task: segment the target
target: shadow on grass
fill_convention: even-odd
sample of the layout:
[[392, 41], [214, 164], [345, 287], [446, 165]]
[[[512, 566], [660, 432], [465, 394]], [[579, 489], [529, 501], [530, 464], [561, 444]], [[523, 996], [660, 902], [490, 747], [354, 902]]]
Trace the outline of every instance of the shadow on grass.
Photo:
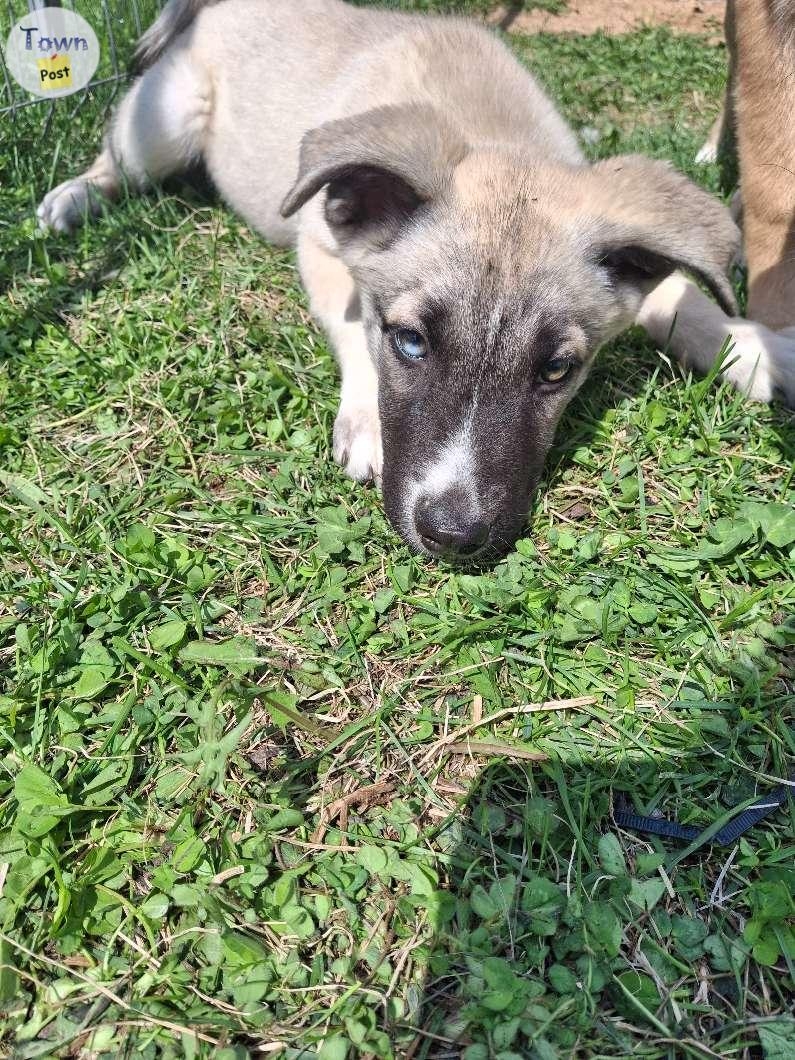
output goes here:
[[[599, 719], [616, 741], [598, 758], [577, 752], [579, 726], [589, 723], [587, 707], [572, 718], [571, 753], [538, 763], [492, 761], [477, 777], [456, 815], [440, 834], [449, 903], [432, 946], [424, 994], [414, 1013], [414, 1034], [402, 1055], [409, 1060], [552, 1060], [556, 1057], [641, 1055], [649, 1057], [772, 1056], [776, 1046], [761, 1036], [790, 1033], [794, 978], [790, 908], [774, 912], [775, 898], [795, 894], [791, 841], [795, 828], [794, 796], [729, 845], [710, 840], [716, 829], [795, 774], [795, 657], [785, 648], [766, 658], [767, 670], [738, 660], [733, 666], [736, 692], [732, 703], [690, 699], [672, 703], [664, 715], [653, 711], [639, 739], [628, 733], [620, 717]], [[694, 843], [621, 829], [614, 816], [622, 800], [642, 816], [663, 817], [704, 830]], [[535, 713], [516, 717], [517, 737], [533, 743]], [[757, 939], [767, 931], [774, 949], [763, 955]]]
[[[752, 773], [739, 773], [700, 740], [691, 716], [684, 720], [694, 745], [662, 753], [637, 749], [614, 762], [549, 762], [532, 767], [503, 760], [489, 765], [478, 778], [447, 835], [448, 919], [435, 941], [415, 1035], [400, 1055], [413, 1060], [474, 1060], [635, 1055], [654, 1057], [728, 1055], [760, 1056], [756, 1025], [790, 1012], [791, 995], [785, 956], [765, 966], [754, 960], [742, 932], [764, 886], [793, 888], [795, 875], [788, 860], [774, 857], [771, 847], [785, 850], [795, 808], [786, 807], [752, 831], [744, 845], [718, 847], [706, 841], [695, 850], [673, 841], [621, 831], [613, 819], [614, 803], [621, 792], [639, 813], [670, 816], [704, 827], [772, 787]], [[743, 711], [726, 704], [685, 704], [703, 717], [705, 735], [718, 711], [744, 730]]]

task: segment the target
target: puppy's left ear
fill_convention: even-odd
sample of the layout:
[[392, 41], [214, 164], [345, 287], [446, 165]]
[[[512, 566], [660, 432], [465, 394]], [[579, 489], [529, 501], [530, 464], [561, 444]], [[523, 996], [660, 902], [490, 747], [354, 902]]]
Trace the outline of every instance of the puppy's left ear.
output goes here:
[[635, 155], [616, 157], [594, 164], [588, 172], [591, 193], [601, 207], [595, 250], [598, 259], [619, 282], [634, 284], [644, 291], [677, 269], [683, 269], [705, 284], [725, 311], [731, 315], [737, 314], [737, 304], [727, 273], [740, 248], [741, 235], [728, 210], [719, 200], [699, 187], [667, 163]]
[[338, 240], [344, 243], [365, 239], [372, 244], [387, 244], [422, 206], [442, 193], [456, 166], [468, 152], [468, 146], [461, 136], [434, 107], [422, 103], [379, 107], [344, 119], [327, 123], [306, 133], [302, 140], [297, 180], [282, 203], [281, 212], [284, 217], [291, 216], [325, 187], [325, 218]]

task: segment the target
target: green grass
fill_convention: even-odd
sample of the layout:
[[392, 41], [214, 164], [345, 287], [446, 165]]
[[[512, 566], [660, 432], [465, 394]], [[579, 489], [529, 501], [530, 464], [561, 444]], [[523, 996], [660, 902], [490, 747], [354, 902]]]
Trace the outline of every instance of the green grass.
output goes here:
[[[563, 425], [523, 540], [493, 571], [470, 575], [412, 558], [385, 521], [377, 492], [348, 483], [328, 459], [337, 388], [329, 347], [308, 318], [292, 255], [266, 248], [223, 208], [188, 190], [128, 202], [71, 241], [37, 234], [31, 208], [53, 180], [76, 171], [94, 151], [105, 96], [79, 110], [32, 108], [14, 125], [4, 119], [0, 152], [0, 550], [0, 1053], [23, 1057], [464, 1057], [468, 1060], [569, 1057], [793, 1057], [793, 807], [778, 812], [730, 849], [702, 844], [695, 852], [618, 830], [611, 819], [611, 793], [624, 790], [639, 809], [707, 826], [793, 771], [793, 416], [682, 374], [635, 332], [609, 347]], [[720, 99], [723, 54], [697, 42], [648, 31], [622, 39], [516, 41], [573, 119], [602, 133], [595, 153], [641, 148], [687, 167]]]

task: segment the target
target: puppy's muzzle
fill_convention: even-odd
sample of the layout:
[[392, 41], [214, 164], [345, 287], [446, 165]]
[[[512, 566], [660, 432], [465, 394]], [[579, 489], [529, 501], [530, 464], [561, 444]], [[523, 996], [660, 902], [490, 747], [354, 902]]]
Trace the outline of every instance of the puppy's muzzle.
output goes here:
[[424, 548], [434, 555], [456, 558], [471, 558], [481, 551], [487, 543], [492, 529], [492, 523], [483, 512], [473, 511], [470, 497], [460, 488], [452, 488], [439, 495], [425, 495], [418, 499], [414, 514], [415, 529]]

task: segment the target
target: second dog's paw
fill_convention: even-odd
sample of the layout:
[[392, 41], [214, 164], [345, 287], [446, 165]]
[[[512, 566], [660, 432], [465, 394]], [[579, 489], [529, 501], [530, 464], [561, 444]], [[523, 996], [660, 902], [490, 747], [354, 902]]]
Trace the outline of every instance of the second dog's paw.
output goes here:
[[697, 165], [708, 165], [716, 162], [718, 158], [718, 144], [709, 139], [703, 145], [697, 153], [694, 160]]
[[379, 414], [377, 408], [341, 406], [334, 425], [333, 444], [333, 453], [335, 461], [343, 466], [347, 475], [357, 481], [362, 482], [373, 481], [380, 483], [382, 468], [382, 446]]
[[94, 216], [99, 213], [102, 207], [102, 197], [95, 187], [87, 180], [79, 177], [64, 182], [50, 191], [43, 199], [37, 210], [40, 227], [61, 233], [69, 233], [81, 225], [88, 216]]
[[752, 322], [744, 322], [733, 329], [734, 345], [730, 352], [727, 361], [731, 362], [725, 372], [726, 377], [740, 390], [752, 399], [764, 402], [781, 401], [791, 408], [795, 408], [795, 329], [777, 333]]

